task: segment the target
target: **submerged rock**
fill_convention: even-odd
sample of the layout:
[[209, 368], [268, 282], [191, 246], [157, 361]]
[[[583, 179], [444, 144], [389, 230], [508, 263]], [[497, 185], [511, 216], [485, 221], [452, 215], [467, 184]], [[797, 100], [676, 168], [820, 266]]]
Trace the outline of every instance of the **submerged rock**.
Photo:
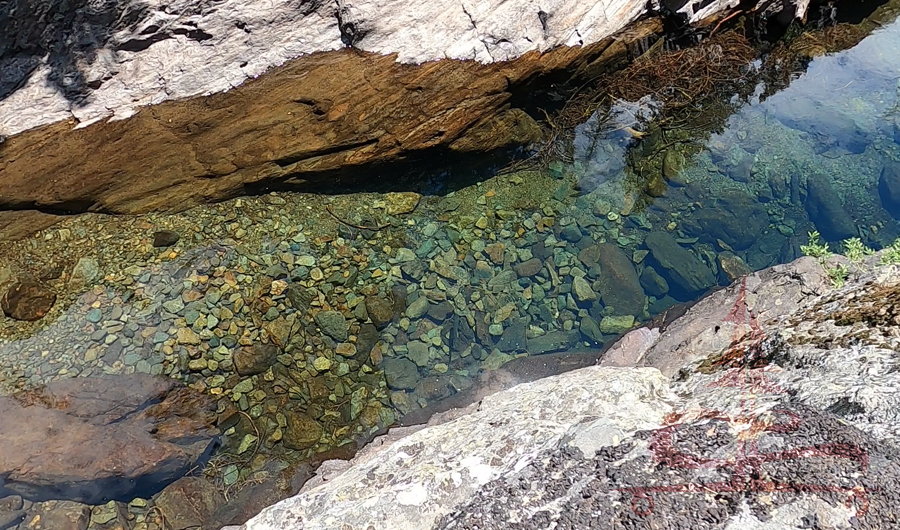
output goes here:
[[647, 293], [658, 298], [664, 296], [669, 290], [668, 284], [664, 278], [659, 275], [653, 267], [645, 266], [640, 276], [640, 283]]
[[757, 239], [768, 223], [768, 215], [763, 206], [751, 194], [737, 190], [724, 190], [717, 195], [712, 203], [694, 212], [691, 219], [687, 221], [687, 228], [695, 236], [722, 240], [733, 248], [742, 250], [751, 246]]
[[665, 232], [656, 231], [649, 234], [645, 239], [645, 243], [650, 250], [653, 257], [669, 278], [673, 282], [686, 293], [695, 293], [709, 289], [716, 284], [716, 279], [709, 267], [687, 250], [678, 244], [672, 236]]
[[518, 320], [504, 330], [496, 346], [501, 352], [515, 352], [527, 350], [527, 342], [525, 321]]
[[589, 302], [597, 299], [597, 295], [593, 290], [589, 282], [582, 277], [575, 277], [572, 283], [572, 292], [578, 302]]
[[158, 231], [153, 234], [153, 246], [159, 248], [173, 246], [180, 240], [180, 235], [176, 232], [168, 230], [161, 230], [163, 231]]
[[738, 256], [730, 252], [724, 251], [717, 255], [717, 259], [720, 269], [727, 277], [728, 281], [735, 281], [744, 276], [753, 272], [747, 264]]
[[324, 432], [322, 425], [317, 421], [304, 414], [293, 411], [286, 411], [285, 416], [287, 420], [287, 426], [284, 431], [283, 436], [283, 444], [288, 448], [296, 450], [301, 450], [309, 448], [318, 443]]
[[269, 369], [277, 360], [278, 355], [282, 352], [277, 346], [270, 344], [255, 344], [239, 348], [233, 355], [233, 361], [236, 372], [240, 375], [246, 377], [262, 373]]
[[816, 173], [809, 176], [807, 186], [807, 195], [805, 206], [810, 218], [826, 241], [838, 241], [854, 237], [857, 233], [855, 224], [844, 208], [840, 198], [834, 189], [831, 179], [822, 173]]
[[372, 296], [367, 296], [365, 302], [365, 306], [367, 314], [377, 329], [382, 329], [388, 325], [394, 318], [394, 303], [389, 297], [378, 294]]
[[862, 153], [871, 142], [870, 133], [862, 128], [853, 115], [842, 109], [833, 107], [825, 98], [819, 99], [811, 97], [791, 98], [789, 104], [776, 105], [775, 117], [788, 127], [809, 133], [814, 137], [822, 139], [826, 142], [838, 145], [855, 154]]
[[346, 341], [349, 336], [349, 329], [347, 321], [343, 314], [338, 311], [321, 311], [314, 316], [316, 322], [325, 334], [338, 341]]
[[605, 334], [611, 334], [616, 335], [621, 334], [629, 330], [633, 327], [635, 320], [633, 315], [614, 315], [605, 317], [599, 322], [600, 331]]
[[24, 516], [29, 530], [52, 530], [56, 529], [79, 530], [86, 530], [89, 526], [91, 519], [91, 507], [82, 503], [64, 500], [51, 500], [46, 502], [35, 503]]
[[587, 316], [581, 319], [579, 329], [585, 339], [590, 342], [597, 344], [603, 342], [602, 332], [601, 331], [598, 322], [590, 316]]
[[418, 193], [408, 192], [393, 192], [385, 194], [384, 199], [386, 203], [386, 212], [390, 215], [401, 215], [413, 212], [418, 205], [421, 197]]
[[662, 171], [664, 177], [669, 180], [677, 180], [683, 170], [684, 170], [686, 162], [684, 155], [679, 149], [673, 148], [666, 149], [663, 159]]
[[173, 483], [160, 494], [155, 501], [155, 505], [165, 518], [168, 525], [172, 530], [186, 530], [192, 528], [199, 528], [209, 524], [217, 510], [226, 503], [225, 497], [215, 484], [205, 477], [184, 477]]
[[410, 390], [415, 388], [419, 378], [418, 369], [415, 363], [407, 359], [385, 358], [382, 363], [385, 379], [389, 388], [397, 390]]
[[423, 295], [421, 295], [410, 303], [405, 312], [406, 316], [412, 319], [418, 319], [424, 316], [428, 312], [429, 306], [428, 299]]
[[129, 500], [135, 496], [149, 496], [183, 475], [207, 454], [215, 436], [216, 406], [210, 397], [179, 385], [173, 380], [135, 374], [130, 376], [65, 379], [50, 383], [39, 390], [0, 398], [0, 421], [5, 427], [0, 452], [0, 476], [5, 477], [3, 488], [29, 499], [68, 499], [96, 505], [111, 499]]
[[83, 257], [78, 260], [73, 268], [70, 282], [78, 288], [83, 288], [92, 285], [100, 276], [99, 264], [96, 259], [88, 257]]
[[540, 336], [528, 339], [528, 350], [530, 354], [536, 355], [566, 350], [576, 344], [579, 339], [580, 334], [577, 332], [553, 331]]
[[532, 258], [532, 259], [516, 265], [515, 268], [516, 273], [521, 277], [532, 277], [540, 273], [543, 267], [543, 262], [537, 258]]
[[17, 320], [34, 321], [41, 319], [51, 310], [56, 300], [56, 294], [37, 282], [26, 280], [11, 285], [0, 299], [0, 309], [8, 316]]
[[881, 172], [878, 185], [879, 194], [883, 208], [895, 218], [900, 219], [900, 163], [894, 162], [889, 162], [884, 165]]
[[616, 245], [605, 243], [599, 246], [599, 258], [597, 262], [600, 266], [602, 273], [598, 279], [600, 295], [604, 305], [610, 308], [615, 314], [627, 314], [638, 316], [643, 314], [646, 301], [646, 297], [631, 259]]

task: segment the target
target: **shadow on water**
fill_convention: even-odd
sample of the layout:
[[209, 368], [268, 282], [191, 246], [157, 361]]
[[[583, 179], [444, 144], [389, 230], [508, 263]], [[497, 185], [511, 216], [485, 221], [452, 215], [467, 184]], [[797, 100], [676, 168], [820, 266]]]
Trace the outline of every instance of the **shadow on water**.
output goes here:
[[308, 175], [302, 178], [288, 176], [280, 180], [268, 180], [263, 183], [249, 183], [244, 186], [244, 193], [251, 196], [274, 192], [305, 192], [326, 195], [414, 191], [427, 195], [445, 195], [487, 180], [513, 161], [525, 159], [533, 154], [533, 147], [511, 147], [487, 153], [459, 153], [444, 147], [435, 147], [420, 153], [414, 153], [404, 160], [387, 164], [375, 164], [345, 168]]

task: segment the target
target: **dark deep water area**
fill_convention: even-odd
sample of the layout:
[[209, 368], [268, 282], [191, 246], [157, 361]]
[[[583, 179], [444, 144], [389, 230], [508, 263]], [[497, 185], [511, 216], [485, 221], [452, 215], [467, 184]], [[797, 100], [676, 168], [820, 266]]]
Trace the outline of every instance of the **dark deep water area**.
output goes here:
[[[89, 513], [93, 528], [162, 529], [162, 521], [215, 526], [245, 519], [266, 505], [296, 492], [318, 459], [346, 455], [377, 432], [477, 390], [487, 372], [509, 370], [518, 381], [593, 362], [622, 334], [747, 273], [798, 258], [814, 231], [837, 252], [854, 239], [875, 250], [891, 245], [900, 232], [900, 23], [888, 21], [852, 48], [833, 53], [804, 48], [813, 57], [780, 88], [752, 74], [764, 61], [748, 63], [745, 96], [724, 97], [719, 108], [728, 108], [714, 127], [702, 127], [704, 108], [688, 119], [668, 120], [666, 107], [654, 96], [599, 106], [563, 138], [557, 155], [481, 178], [444, 171], [419, 192], [315, 194], [278, 192], [195, 208], [185, 213], [119, 217], [88, 214], [74, 216], [23, 241], [0, 243], [0, 285], [6, 290], [0, 320], [0, 416], [5, 433], [0, 462], [0, 528], [27, 528], [31, 520]], [[42, 461], [27, 458], [29, 454], [62, 455]]]

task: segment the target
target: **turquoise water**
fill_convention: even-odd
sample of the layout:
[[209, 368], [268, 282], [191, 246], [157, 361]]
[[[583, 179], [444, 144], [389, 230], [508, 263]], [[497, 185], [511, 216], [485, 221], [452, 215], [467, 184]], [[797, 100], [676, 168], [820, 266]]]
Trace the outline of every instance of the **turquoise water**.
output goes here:
[[[689, 302], [754, 270], [797, 258], [814, 230], [837, 251], [844, 240], [855, 237], [873, 249], [887, 246], [900, 232], [900, 25], [892, 22], [849, 50], [816, 58], [784, 90], [758, 83], [749, 101], [734, 99], [722, 126], [713, 132], [655, 126], [666, 110], [650, 99], [601, 109], [573, 132], [569, 156], [539, 169], [500, 173], [461, 188], [446, 173], [430, 193], [313, 195], [286, 192], [243, 198], [174, 215], [153, 214], [126, 218], [86, 215], [69, 218], [27, 240], [3, 243], [0, 277], [5, 289], [23, 285], [0, 321], [0, 388], [21, 403], [42, 403], [67, 415], [63, 420], [96, 437], [94, 460], [104, 462], [116, 450], [133, 459], [148, 457], [140, 443], [122, 446], [105, 440], [130, 433], [109, 427], [143, 429], [147, 446], [188, 455], [163, 473], [113, 477], [101, 486], [74, 473], [57, 483], [6, 478], [0, 491], [25, 498], [12, 512], [30, 521], [49, 499], [70, 499], [93, 506], [92, 516], [137, 528], [156, 528], [161, 519], [188, 521], [177, 492], [191, 491], [211, 501], [197, 517], [214, 525], [241, 519], [241, 510], [294, 493], [303, 479], [304, 463], [352, 446], [407, 416], [478, 389], [483, 372], [506, 369], [521, 358], [555, 355], [596, 359], [617, 337], [676, 304]], [[76, 414], [91, 395], [121, 396], [120, 383], [145, 399], [101, 422]], [[58, 381], [103, 376], [114, 382], [75, 392]], [[155, 378], [189, 384], [191, 398], [148, 384]]]

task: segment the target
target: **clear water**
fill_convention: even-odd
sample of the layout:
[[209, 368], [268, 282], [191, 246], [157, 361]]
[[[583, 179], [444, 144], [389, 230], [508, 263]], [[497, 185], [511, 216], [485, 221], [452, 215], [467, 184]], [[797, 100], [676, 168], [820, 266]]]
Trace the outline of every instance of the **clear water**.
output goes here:
[[[0, 478], [0, 496], [15, 493], [26, 498], [0, 510], [30, 520], [53, 499], [70, 499], [91, 505], [95, 528], [121, 522], [133, 528], [159, 528], [163, 517], [186, 523], [193, 517], [213, 526], [243, 519], [266, 504], [295, 492], [306, 475], [302, 463], [336, 454], [407, 416], [480, 388], [483, 373], [522, 364], [522, 356], [593, 362], [621, 333], [748, 272], [797, 258], [810, 230], [818, 230], [834, 247], [853, 236], [876, 249], [891, 243], [900, 233], [889, 191], [900, 152], [900, 23], [890, 23], [850, 50], [817, 58], [784, 89], [771, 94], [760, 84], [750, 101], [737, 101], [722, 130], [695, 137], [673, 129], [657, 133], [647, 122], [660, 111], [653, 101], [623, 102], [595, 114], [575, 131], [571, 160], [556, 160], [545, 170], [504, 173], [454, 191], [417, 196], [364, 193], [329, 196], [283, 193], [243, 198], [178, 214], [118, 218], [94, 215], [74, 216], [23, 241], [0, 243], [0, 280], [7, 285], [29, 278], [58, 297], [47, 315], [35, 322], [0, 318], [0, 386], [4, 409], [37, 402], [63, 413], [15, 426], [46, 441], [75, 426], [91, 441], [60, 457], [62, 462], [104, 461], [119, 450], [126, 459], [145, 458], [157, 442], [200, 459], [139, 480], [81, 481], [77, 470], [67, 475], [31, 467], [32, 476]], [[168, 395], [148, 387], [153, 378], [182, 381], [207, 401], [177, 401], [173, 408], [153, 408]], [[103, 376], [109, 381], [79, 392], [57, 386], [59, 380]], [[210, 500], [204, 509], [186, 509], [176, 501], [189, 492]], [[127, 406], [117, 401], [122, 383], [147, 399]], [[224, 433], [207, 452], [211, 431], [196, 430], [217, 418]], [[155, 234], [164, 229], [179, 234], [177, 243], [154, 247]], [[113, 443], [128, 432], [111, 427], [143, 430], [132, 444]], [[451, 189], [460, 175], [446, 175], [432, 189]], [[83, 403], [98, 397], [109, 400], [101, 412]], [[23, 304], [21, 310], [41, 310], [40, 298]], [[194, 478], [161, 488], [185, 473]], [[646, 133], [640, 140], [625, 127]]]

